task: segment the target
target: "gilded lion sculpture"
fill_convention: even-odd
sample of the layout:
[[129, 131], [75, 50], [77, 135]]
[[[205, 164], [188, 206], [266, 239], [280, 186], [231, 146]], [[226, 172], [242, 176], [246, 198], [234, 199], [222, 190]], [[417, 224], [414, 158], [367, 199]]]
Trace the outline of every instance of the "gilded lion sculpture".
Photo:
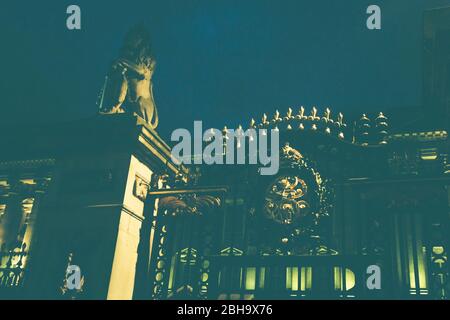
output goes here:
[[156, 63], [151, 53], [149, 36], [146, 30], [142, 27], [136, 27], [129, 32], [125, 38], [124, 44], [121, 50], [119, 59], [113, 62], [106, 78], [104, 87], [102, 91], [100, 105], [100, 113], [104, 114], [123, 113], [127, 112], [134, 113], [143, 119], [154, 129], [158, 126], [159, 119], [153, 95], [152, 82], [152, 78], [155, 68]]

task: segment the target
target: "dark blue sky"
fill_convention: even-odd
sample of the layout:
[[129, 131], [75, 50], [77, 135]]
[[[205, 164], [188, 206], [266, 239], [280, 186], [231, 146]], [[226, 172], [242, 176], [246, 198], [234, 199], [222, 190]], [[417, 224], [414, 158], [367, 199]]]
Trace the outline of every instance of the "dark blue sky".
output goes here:
[[[172, 128], [191, 127], [194, 120], [204, 120], [206, 126], [221, 127], [247, 123], [251, 117], [260, 118], [263, 112], [285, 111], [289, 106], [316, 105], [321, 109], [330, 105], [333, 111], [355, 112], [373, 112], [391, 107], [419, 106], [422, 102], [422, 45], [423, 13], [425, 9], [450, 4], [450, 0], [394, 0], [380, 1], [352, 0], [292, 1], [258, 0], [234, 0], [88, 1], [2, 1], [0, 5], [0, 32], [2, 43], [0, 51], [2, 66], [0, 81], [0, 123], [21, 122], [48, 122], [87, 117], [97, 113], [95, 102], [110, 62], [116, 57], [124, 35], [131, 26], [143, 22], [151, 32], [153, 49], [158, 64], [154, 79], [154, 94], [161, 118], [160, 129], [165, 136]], [[66, 29], [66, 7], [71, 4], [78, 4], [82, 11], [82, 31], [70, 31]], [[378, 4], [382, 10], [382, 31], [371, 31], [366, 28], [366, 8], [371, 4]]]

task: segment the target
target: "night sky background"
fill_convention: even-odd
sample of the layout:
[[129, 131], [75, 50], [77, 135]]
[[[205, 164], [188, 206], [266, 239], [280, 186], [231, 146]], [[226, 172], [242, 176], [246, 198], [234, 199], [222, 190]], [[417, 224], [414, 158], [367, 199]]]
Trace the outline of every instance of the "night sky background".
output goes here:
[[[150, 33], [157, 69], [154, 76], [154, 94], [160, 117], [160, 133], [165, 137], [177, 127], [192, 128], [193, 120], [204, 120], [204, 127], [234, 127], [241, 123], [246, 125], [252, 117], [259, 119], [264, 112], [271, 114], [277, 109], [284, 113], [289, 106], [317, 106], [322, 110], [329, 105], [335, 113], [375, 113], [380, 110], [420, 106], [422, 102], [422, 54], [423, 14], [426, 9], [450, 4], [450, 0], [389, 0], [385, 1], [345, 0], [308, 1], [298, 0], [245, 0], [77, 1], [0, 1], [0, 60], [2, 64], [0, 78], [0, 124], [48, 123], [93, 117], [97, 112], [96, 101], [110, 63], [117, 57], [125, 33], [134, 25], [144, 22]], [[80, 5], [82, 13], [82, 31], [71, 31], [66, 28], [66, 7], [71, 4]], [[366, 9], [371, 4], [380, 5], [382, 12], [382, 30], [373, 31], [366, 29]]]

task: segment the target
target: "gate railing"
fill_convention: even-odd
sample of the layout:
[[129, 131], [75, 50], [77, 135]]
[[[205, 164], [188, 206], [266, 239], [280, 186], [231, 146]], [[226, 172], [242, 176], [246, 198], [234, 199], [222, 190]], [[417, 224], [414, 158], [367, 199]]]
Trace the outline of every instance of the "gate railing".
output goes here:
[[22, 248], [17, 248], [13, 250], [0, 250], [0, 292], [5, 292], [10, 289], [14, 290], [22, 287], [24, 279], [24, 270], [27, 257], [29, 253], [24, 249], [27, 247], [23, 246]]
[[367, 280], [370, 275], [367, 271], [368, 267], [375, 264], [375, 259], [365, 256], [342, 256], [338, 255], [330, 256], [243, 256], [209, 256], [210, 268], [207, 282], [209, 299], [336, 299], [368, 299], [383, 295], [381, 291], [367, 286]]

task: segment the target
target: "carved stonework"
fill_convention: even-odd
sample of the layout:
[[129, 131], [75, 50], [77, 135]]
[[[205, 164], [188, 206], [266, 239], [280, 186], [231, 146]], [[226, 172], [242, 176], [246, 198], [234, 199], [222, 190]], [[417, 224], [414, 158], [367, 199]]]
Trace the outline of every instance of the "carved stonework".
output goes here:
[[144, 201], [146, 200], [149, 189], [149, 183], [139, 176], [136, 176], [135, 178], [135, 182], [133, 192], [134, 196], [138, 198], [142, 201]]

